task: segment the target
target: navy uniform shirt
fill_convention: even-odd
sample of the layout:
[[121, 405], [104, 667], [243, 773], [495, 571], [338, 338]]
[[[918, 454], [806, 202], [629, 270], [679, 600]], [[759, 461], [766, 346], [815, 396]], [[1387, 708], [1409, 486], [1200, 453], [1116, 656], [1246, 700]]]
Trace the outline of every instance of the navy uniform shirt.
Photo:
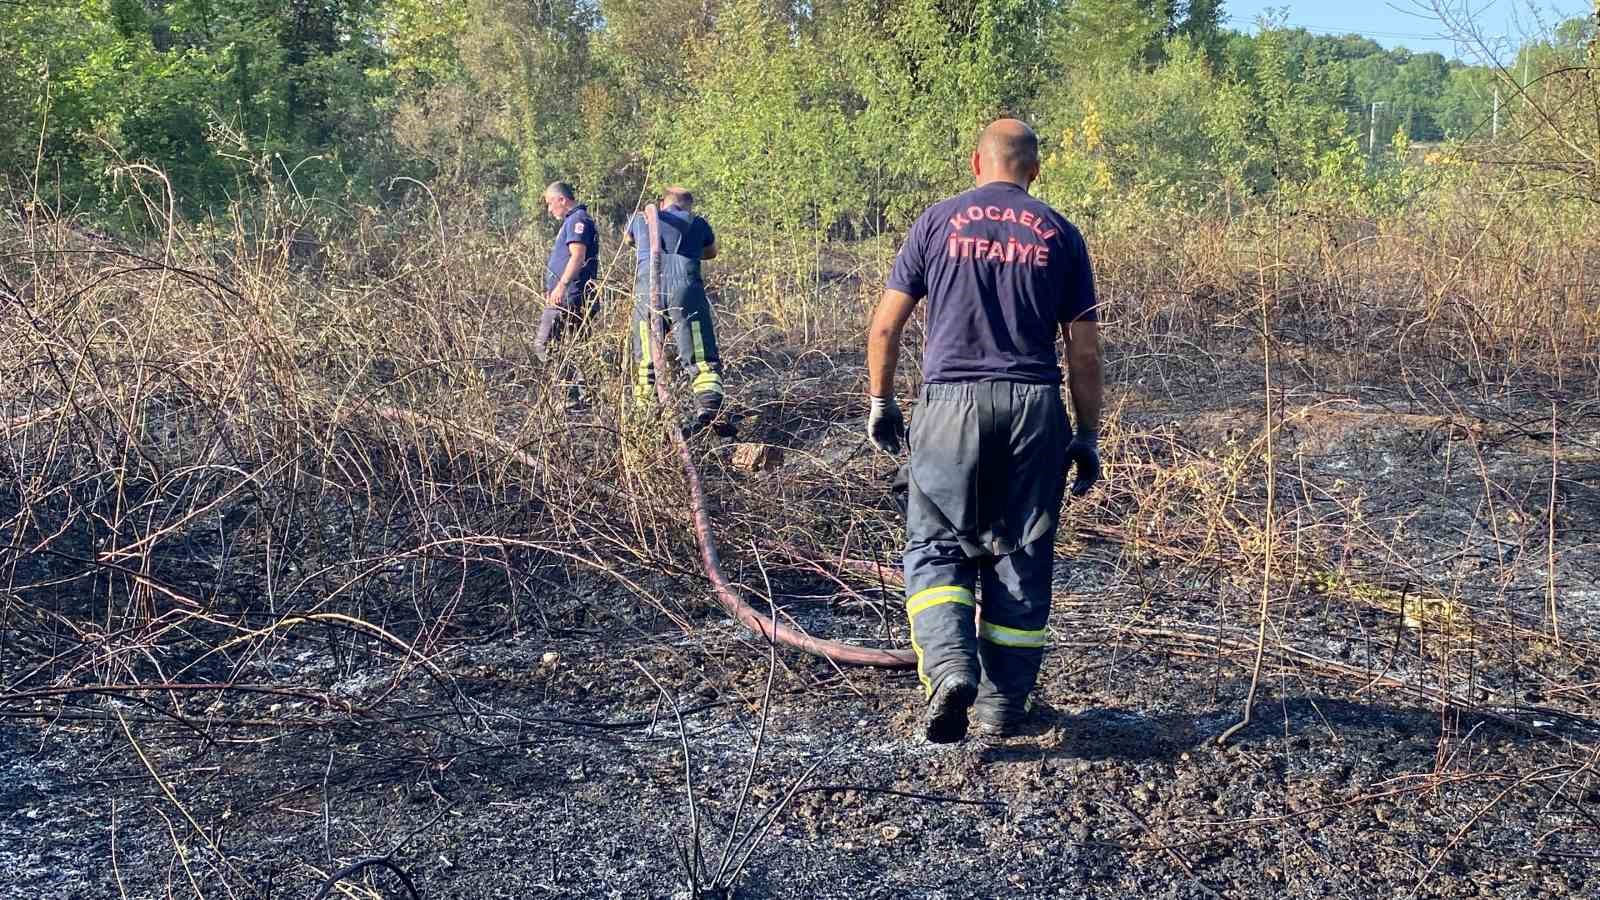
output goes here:
[[[676, 254], [694, 260], [699, 260], [705, 248], [715, 243], [715, 234], [706, 219], [685, 212], [675, 205], [668, 205], [659, 211], [659, 228], [663, 251], [668, 252], [676, 244]], [[650, 250], [648, 226], [643, 213], [636, 213], [629, 221], [629, 233], [631, 241], [635, 246], [639, 272], [644, 273], [648, 267]]]
[[1095, 290], [1089, 257], [1081, 233], [1058, 212], [1010, 182], [991, 182], [928, 208], [915, 223], [895, 261], [886, 287], [928, 301], [926, 339], [923, 356], [923, 381], [933, 383], [1002, 380], [1035, 383], [1060, 383], [1062, 379], [1055, 342], [1062, 323], [1097, 320]]
[[553, 290], [565, 269], [571, 255], [569, 243], [582, 243], [587, 250], [585, 264], [579, 269], [574, 282], [567, 287], [569, 291], [579, 290], [598, 273], [598, 239], [595, 225], [584, 205], [579, 204], [569, 211], [557, 233], [547, 266], [545, 292]]

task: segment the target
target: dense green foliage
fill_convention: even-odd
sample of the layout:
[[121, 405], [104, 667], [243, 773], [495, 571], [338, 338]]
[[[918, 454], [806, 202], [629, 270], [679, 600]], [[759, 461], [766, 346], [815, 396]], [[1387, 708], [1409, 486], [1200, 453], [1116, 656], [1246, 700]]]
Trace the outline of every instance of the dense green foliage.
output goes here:
[[181, 210], [196, 215], [253, 197], [265, 186], [335, 203], [382, 204], [423, 182], [441, 194], [486, 197], [492, 213], [514, 218], [552, 178], [572, 180], [598, 213], [620, 218], [646, 190], [677, 180], [696, 186], [732, 227], [857, 234], [900, 225], [927, 200], [964, 184], [966, 148], [984, 120], [1007, 111], [1039, 122], [1049, 157], [1041, 190], [1077, 215], [1100, 216], [1129, 195], [1186, 208], [1234, 205], [1265, 196], [1333, 196], [1373, 203], [1384, 194], [1382, 158], [1408, 142], [1487, 138], [1498, 88], [1507, 96], [1503, 119], [1550, 117], [1533, 102], [1510, 103], [1522, 86], [1588, 60], [1595, 33], [1591, 20], [1569, 21], [1501, 71], [1378, 46], [1371, 40], [1268, 27], [1246, 34], [1221, 30], [1218, 0], [652, 0], [37, 0], [0, 6], [0, 179], [106, 221], [130, 223], [126, 165], [140, 162], [165, 172]]

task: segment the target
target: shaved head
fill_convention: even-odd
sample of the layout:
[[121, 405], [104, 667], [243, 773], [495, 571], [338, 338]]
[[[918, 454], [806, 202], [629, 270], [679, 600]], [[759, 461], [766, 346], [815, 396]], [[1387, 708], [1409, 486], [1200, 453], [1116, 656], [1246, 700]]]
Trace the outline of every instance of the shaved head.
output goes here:
[[1030, 126], [1018, 119], [1004, 118], [996, 121], [987, 126], [980, 137], [976, 153], [977, 173], [981, 178], [1009, 180], [1028, 185], [1037, 174], [1040, 161], [1037, 135]]

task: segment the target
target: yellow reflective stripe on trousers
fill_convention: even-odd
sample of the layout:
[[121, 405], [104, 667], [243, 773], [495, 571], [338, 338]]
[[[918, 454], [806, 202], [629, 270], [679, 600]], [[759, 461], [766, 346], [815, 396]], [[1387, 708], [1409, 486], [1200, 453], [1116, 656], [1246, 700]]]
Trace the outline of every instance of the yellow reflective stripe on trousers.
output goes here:
[[[933, 607], [948, 603], [955, 603], [969, 607], [975, 607], [975, 598], [970, 590], [959, 586], [949, 585], [920, 590], [907, 599], [907, 610], [908, 620], [914, 620], [918, 614]], [[924, 652], [916, 637], [916, 630], [913, 623], [911, 638], [911, 643], [917, 662], [917, 674], [926, 695], [931, 696], [932, 686], [924, 668]]]
[[693, 348], [693, 362], [697, 364], [703, 364], [707, 359], [702, 331], [701, 322], [692, 320], [691, 325]]
[[641, 319], [638, 324], [639, 334], [640, 357], [637, 366], [638, 381], [641, 386], [648, 386], [650, 382], [652, 363], [650, 353], [650, 342], [649, 325], [647, 320]]
[[915, 632], [913, 628], [911, 638], [911, 643], [916, 660], [916, 670], [918, 678], [924, 689], [925, 695], [931, 697], [932, 691], [931, 681], [924, 671], [924, 653], [915, 636]]
[[958, 586], [940, 586], [919, 591], [907, 599], [907, 618], [913, 618], [922, 612], [932, 607], [948, 603], [957, 603], [970, 607], [975, 607], [975, 599], [971, 590]]
[[1028, 630], [1007, 627], [980, 620], [979, 625], [979, 637], [1002, 646], [1021, 648], [1043, 648], [1047, 641], [1048, 629]]
[[690, 326], [692, 337], [692, 361], [698, 374], [692, 380], [692, 391], [697, 394], [706, 393], [725, 394], [720, 376], [707, 360], [701, 321], [690, 321]]

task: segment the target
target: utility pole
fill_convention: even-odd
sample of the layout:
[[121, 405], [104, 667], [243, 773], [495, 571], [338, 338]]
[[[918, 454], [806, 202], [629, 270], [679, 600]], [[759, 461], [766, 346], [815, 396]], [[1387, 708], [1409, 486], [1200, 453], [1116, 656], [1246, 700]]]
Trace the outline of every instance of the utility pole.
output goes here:
[[1497, 83], [1494, 90], [1493, 103], [1492, 128], [1492, 138], [1497, 140], [1500, 121], [1500, 114], [1501, 98], [1499, 85]]
[[1387, 101], [1373, 101], [1371, 105], [1371, 110], [1369, 124], [1369, 157], [1376, 158], [1375, 142], [1376, 138], [1376, 112], [1378, 107], [1387, 103]]

